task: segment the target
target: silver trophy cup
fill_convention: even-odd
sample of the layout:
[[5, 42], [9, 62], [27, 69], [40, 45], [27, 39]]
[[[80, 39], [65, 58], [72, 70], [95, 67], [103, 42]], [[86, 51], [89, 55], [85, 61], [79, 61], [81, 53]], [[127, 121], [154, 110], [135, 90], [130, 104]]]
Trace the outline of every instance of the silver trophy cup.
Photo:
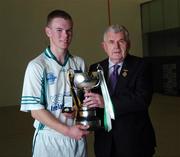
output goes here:
[[[89, 130], [93, 131], [97, 129], [101, 126], [101, 122], [99, 118], [97, 117], [96, 112], [96, 108], [88, 108], [84, 103], [83, 105], [83, 100], [84, 99], [87, 99], [83, 97], [83, 99], [77, 96], [77, 93], [76, 95], [72, 97], [77, 100], [78, 99], [80, 103], [78, 103], [78, 110], [76, 116], [76, 124], [89, 125]], [[73, 76], [73, 84], [74, 88], [76, 88], [83, 91], [83, 93], [89, 92], [92, 89], [100, 85], [100, 81], [98, 78], [97, 72], [94, 72], [90, 74], [86, 73], [74, 73]]]

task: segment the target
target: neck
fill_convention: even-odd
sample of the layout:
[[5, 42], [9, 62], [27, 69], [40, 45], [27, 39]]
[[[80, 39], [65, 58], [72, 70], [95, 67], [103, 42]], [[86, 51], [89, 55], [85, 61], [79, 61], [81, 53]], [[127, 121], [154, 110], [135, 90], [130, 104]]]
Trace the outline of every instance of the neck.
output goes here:
[[118, 64], [124, 61], [122, 60], [111, 60], [110, 58], [110, 61], [114, 64]]
[[67, 53], [67, 50], [62, 49], [58, 48], [54, 48], [50, 47], [51, 51], [59, 62], [62, 64], [64, 64], [64, 60]]

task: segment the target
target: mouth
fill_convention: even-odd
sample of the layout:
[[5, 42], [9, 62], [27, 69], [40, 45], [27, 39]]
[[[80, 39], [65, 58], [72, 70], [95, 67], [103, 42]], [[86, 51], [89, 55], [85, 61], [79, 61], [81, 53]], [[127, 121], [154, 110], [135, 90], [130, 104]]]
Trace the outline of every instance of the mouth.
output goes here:
[[64, 44], [68, 44], [70, 42], [67, 40], [60, 40], [60, 42], [62, 42]]
[[113, 53], [116, 54], [122, 54], [126, 51], [123, 49], [114, 49]]
[[120, 49], [119, 51], [115, 51], [112, 53], [117, 54], [121, 54], [121, 53]]

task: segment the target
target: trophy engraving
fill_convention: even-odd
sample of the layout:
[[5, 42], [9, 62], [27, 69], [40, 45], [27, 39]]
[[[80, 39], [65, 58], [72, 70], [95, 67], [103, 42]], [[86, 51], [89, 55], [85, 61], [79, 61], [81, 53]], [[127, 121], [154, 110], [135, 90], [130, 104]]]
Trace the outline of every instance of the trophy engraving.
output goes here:
[[[71, 92], [73, 98], [73, 102], [75, 109], [76, 107], [76, 112], [75, 116], [76, 120], [76, 124], [89, 125], [89, 126], [88, 130], [92, 130], [91, 131], [98, 129], [101, 125], [101, 122], [99, 118], [97, 117], [96, 112], [96, 108], [88, 108], [83, 102], [84, 97], [78, 95], [78, 89], [79, 91], [80, 89], [83, 93], [83, 94], [98, 86], [99, 86], [100, 82], [97, 72], [94, 72], [90, 74], [83, 72], [72, 73], [72, 71], [69, 72], [69, 77]], [[76, 90], [77, 92], [75, 92], [75, 88]]]

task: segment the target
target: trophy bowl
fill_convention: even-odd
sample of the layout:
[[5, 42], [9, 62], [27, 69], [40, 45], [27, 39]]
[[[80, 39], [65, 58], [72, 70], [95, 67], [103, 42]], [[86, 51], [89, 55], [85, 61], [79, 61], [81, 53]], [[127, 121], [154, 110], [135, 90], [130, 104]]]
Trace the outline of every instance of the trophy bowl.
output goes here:
[[[99, 118], [97, 116], [96, 112], [96, 108], [88, 108], [84, 103], [83, 105], [83, 100], [81, 100], [81, 104], [76, 117], [76, 124], [89, 125], [89, 126], [88, 130], [93, 131], [97, 129], [101, 126], [101, 122]], [[100, 81], [96, 72], [94, 72], [90, 74], [88, 73], [74, 73], [73, 83], [74, 83], [75, 88], [77, 88], [83, 90], [84, 94], [85, 92], [89, 92], [92, 89], [100, 85]]]
[[86, 73], [75, 73], [74, 76], [74, 84], [77, 88], [81, 89], [85, 89], [89, 90], [99, 85], [99, 80], [96, 73], [94, 72], [90, 74]]

